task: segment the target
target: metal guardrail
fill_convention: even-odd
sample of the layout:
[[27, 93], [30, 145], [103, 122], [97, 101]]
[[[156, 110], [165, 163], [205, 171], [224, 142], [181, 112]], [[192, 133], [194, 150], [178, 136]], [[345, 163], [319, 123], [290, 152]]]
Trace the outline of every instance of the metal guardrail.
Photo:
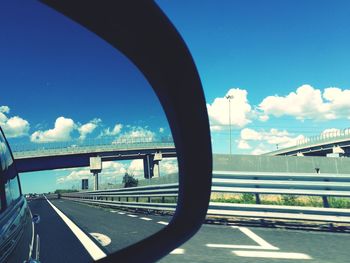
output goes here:
[[[329, 203], [327, 198], [331, 196], [338, 197], [350, 197], [350, 174], [313, 174], [279, 173], [239, 172], [225, 171], [215, 171], [213, 174], [212, 193], [248, 193], [255, 194], [256, 200], [256, 204], [223, 203], [211, 202], [208, 211], [210, 216], [265, 218], [307, 220], [350, 223], [350, 209], [329, 208]], [[109, 190], [77, 192], [77, 193], [62, 194], [62, 198], [91, 204], [114, 207], [122, 207], [136, 209], [145, 209], [171, 211], [175, 211], [178, 189], [178, 184], [166, 184], [162, 185], [157, 185]], [[260, 204], [260, 194], [284, 195], [321, 196], [323, 200], [324, 207], [286, 206], [276, 205], [264, 205]], [[168, 197], [168, 203], [164, 203]]]

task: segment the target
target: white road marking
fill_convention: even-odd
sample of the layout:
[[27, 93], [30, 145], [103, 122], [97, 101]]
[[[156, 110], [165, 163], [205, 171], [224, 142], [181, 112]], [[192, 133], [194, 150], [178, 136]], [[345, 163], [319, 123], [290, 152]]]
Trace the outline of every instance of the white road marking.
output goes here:
[[280, 249], [274, 246], [273, 246], [263, 239], [249, 229], [245, 227], [234, 227], [232, 228], [237, 228], [243, 233], [253, 240], [263, 248], [261, 249], [266, 249], [276, 250]]
[[[34, 247], [34, 238], [35, 234], [34, 223], [32, 219], [32, 235], [31, 244], [29, 244], [29, 258], [31, 258], [33, 249]], [[32, 210], [29, 210], [30, 216], [31, 219], [33, 217], [31, 211]]]
[[170, 223], [162, 221], [158, 221], [157, 223], [164, 225], [168, 225]]
[[170, 254], [180, 255], [181, 254], [185, 254], [185, 249], [180, 248], [176, 248], [178, 249], [174, 249], [171, 253], [170, 251]]
[[235, 255], [243, 257], [244, 257], [266, 258], [283, 259], [313, 259], [309, 255], [301, 253], [295, 253], [279, 252], [259, 251], [242, 251], [238, 250], [236, 251], [232, 251]]
[[276, 247], [272, 248], [266, 248], [261, 246], [247, 245], [237, 245], [219, 244], [206, 244], [207, 247], [216, 248], [220, 248], [237, 249], [250, 249], [267, 250], [265, 249], [272, 250], [278, 250], [280, 249]]
[[117, 213], [117, 211], [113, 210], [109, 211], [112, 213]]
[[106, 235], [99, 233], [90, 233], [90, 235], [96, 239], [102, 246], [107, 246], [111, 243], [111, 239]]
[[151, 221], [153, 219], [145, 217], [141, 217], [140, 219], [147, 221]]
[[123, 212], [118, 212], [118, 214], [122, 215], [126, 214]]
[[224, 244], [206, 244], [207, 247], [214, 248], [219, 248], [240, 249], [248, 249], [269, 250], [279, 250], [279, 248], [272, 245], [263, 239], [246, 227], [232, 226], [232, 228], [240, 230], [240, 231], [251, 239], [258, 244], [258, 246], [254, 245], [244, 245]]
[[81, 243], [93, 259], [95, 261], [96, 261], [102, 258], [106, 257], [106, 255], [89, 237], [76, 225], [64, 214], [57, 208], [45, 197], [47, 201], [50, 205], [61, 218], [64, 221]]
[[139, 217], [137, 215], [129, 214], [127, 216], [135, 218], [135, 217]]

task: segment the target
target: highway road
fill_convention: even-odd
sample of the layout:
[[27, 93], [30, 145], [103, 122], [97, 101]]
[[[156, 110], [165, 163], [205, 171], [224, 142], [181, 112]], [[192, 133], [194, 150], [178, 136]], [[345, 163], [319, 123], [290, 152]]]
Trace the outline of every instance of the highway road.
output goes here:
[[[33, 214], [40, 214], [41, 221], [35, 228], [41, 239], [41, 249], [40, 258], [42, 262], [91, 262], [93, 258], [98, 258], [129, 245], [158, 231], [170, 221], [170, 217], [165, 216], [130, 213], [113, 209], [100, 208], [61, 199], [49, 200], [34, 200], [29, 203]], [[235, 226], [209, 225], [205, 224], [197, 234], [189, 241], [161, 260], [160, 263], [183, 262], [216, 262], [220, 263], [235, 262], [287, 262], [325, 262], [329, 263], [348, 262], [350, 255], [350, 234], [342, 233], [307, 231], [264, 228]]]

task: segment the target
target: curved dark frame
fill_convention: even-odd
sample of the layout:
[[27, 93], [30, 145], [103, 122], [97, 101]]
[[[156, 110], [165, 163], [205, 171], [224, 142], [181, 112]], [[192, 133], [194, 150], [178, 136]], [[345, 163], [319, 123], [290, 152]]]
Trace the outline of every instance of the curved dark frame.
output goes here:
[[179, 192], [178, 205], [174, 217], [168, 226], [155, 234], [139, 242], [112, 254], [97, 262], [108, 262], [120, 260], [120, 262], [154, 262], [174, 249], [190, 238], [200, 227], [205, 217], [210, 197], [212, 162], [210, 132], [205, 100], [199, 76], [191, 56], [182, 38], [167, 18], [155, 3], [149, 0], [102, 1], [86, 0], [43, 0], [42, 2], [82, 25], [102, 38], [123, 53], [135, 64], [148, 80], [156, 93], [167, 116], [177, 150], [179, 169]]

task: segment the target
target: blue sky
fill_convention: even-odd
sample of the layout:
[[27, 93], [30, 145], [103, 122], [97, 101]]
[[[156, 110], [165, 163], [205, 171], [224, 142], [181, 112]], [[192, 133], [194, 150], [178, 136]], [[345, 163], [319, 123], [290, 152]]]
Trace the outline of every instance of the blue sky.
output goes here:
[[[349, 127], [350, 107], [347, 103], [350, 99], [349, 81], [350, 41], [350, 4], [346, 1], [186, 1], [157, 0], [157, 2], [181, 34], [192, 53], [203, 84], [211, 124], [213, 153], [229, 153], [229, 103], [224, 97], [228, 94], [234, 96], [231, 101], [232, 153], [256, 154], [295, 144], [299, 140], [333, 129], [343, 129]], [[9, 138], [11, 144], [37, 144], [43, 141], [63, 141], [75, 138], [87, 139], [99, 137], [138, 136], [166, 136], [170, 133], [166, 119], [156, 97], [145, 79], [125, 57], [93, 34], [39, 3], [32, 1], [13, 1], [3, 5], [0, 14], [0, 30], [2, 37], [0, 44], [0, 85], [2, 92], [0, 100], [0, 123]], [[50, 190], [61, 187], [73, 187], [86, 172], [77, 170], [22, 174], [23, 187], [29, 191], [44, 191], [46, 185], [50, 185]], [[130, 162], [117, 165], [109, 165], [111, 175], [114, 168], [120, 173], [129, 168]]]

